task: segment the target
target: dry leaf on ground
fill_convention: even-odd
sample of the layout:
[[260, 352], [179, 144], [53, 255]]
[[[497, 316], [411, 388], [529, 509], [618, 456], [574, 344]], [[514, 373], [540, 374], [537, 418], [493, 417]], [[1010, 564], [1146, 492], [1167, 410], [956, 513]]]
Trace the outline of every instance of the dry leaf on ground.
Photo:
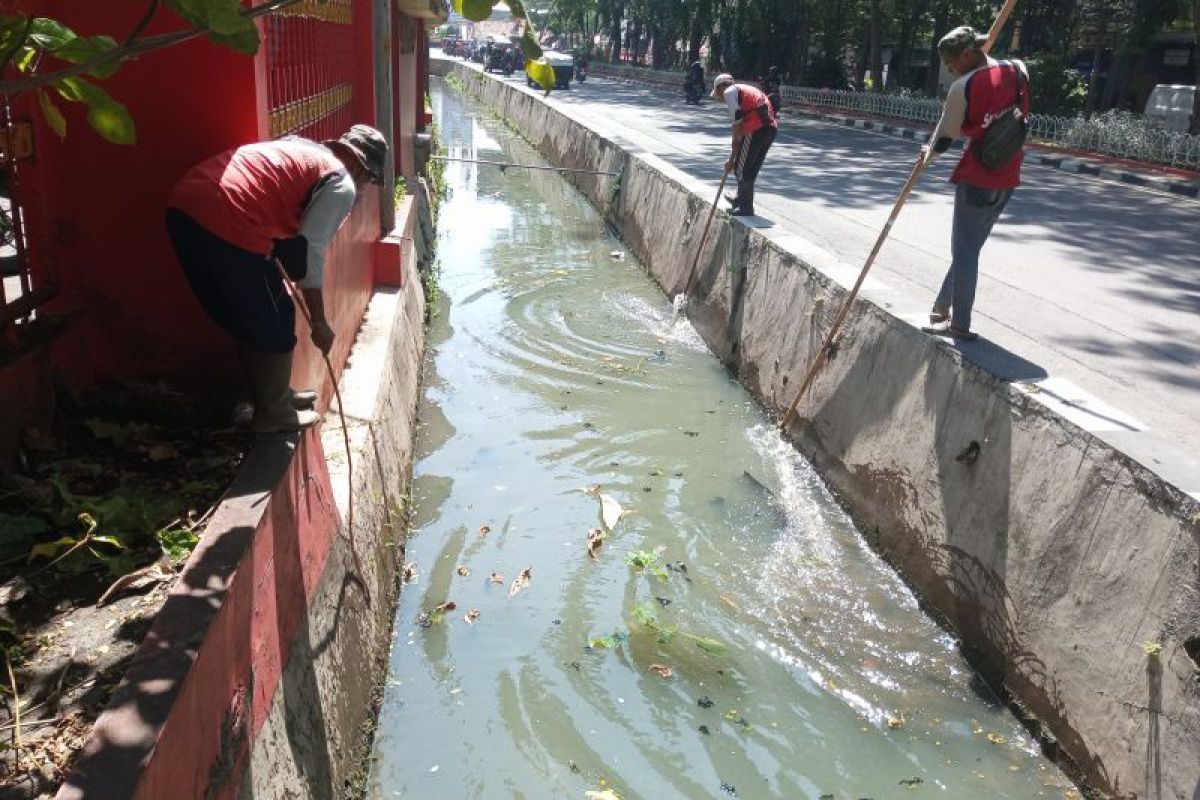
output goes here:
[[131, 572], [115, 580], [96, 602], [96, 606], [102, 606], [117, 594], [123, 591], [141, 589], [169, 579], [174, 574], [169, 570], [164, 568], [160, 561], [146, 567]]
[[512, 583], [509, 590], [509, 596], [510, 598], [527, 588], [531, 580], [531, 567], [526, 567]]

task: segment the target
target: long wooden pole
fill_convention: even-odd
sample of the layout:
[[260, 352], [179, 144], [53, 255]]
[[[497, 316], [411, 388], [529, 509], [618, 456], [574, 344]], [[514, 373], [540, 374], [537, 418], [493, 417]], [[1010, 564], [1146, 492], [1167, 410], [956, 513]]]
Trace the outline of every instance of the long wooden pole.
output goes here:
[[[793, 400], [789, 406], [779, 427], [785, 432], [795, 415], [795, 411], [800, 401], [814, 380], [820, 369], [828, 359], [834, 340], [846, 318], [850, 308], [893, 225], [908, 197], [923, 172], [927, 162], [922, 152], [913, 168], [853, 287], [838, 314], [816, 357], [810, 366]], [[981, 48], [985, 55], [989, 52], [1005, 23], [1015, 7], [1016, 0], [1006, 0], [996, 17], [989, 31], [987, 41]]]
[[904, 186], [857, 279], [839, 312], [816, 357], [811, 364], [800, 386], [781, 423], [781, 428], [786, 429], [794, 416], [795, 410], [803, 396], [828, 358], [834, 340], [847, 316], [853, 302], [856, 298], [866, 277], [903, 206], [925, 167], [925, 160], [923, 156], [918, 158]]
[[[354, 488], [352, 451], [347, 424], [344, 414], [344, 407], [338, 383], [338, 378], [327, 352], [322, 352], [322, 357], [332, 384], [340, 420], [347, 464], [347, 509], [347, 532], [343, 538], [347, 541], [368, 607], [372, 604], [371, 593], [355, 546], [354, 535]], [[287, 274], [282, 264], [276, 259], [275, 264], [283, 282], [311, 332], [313, 323], [311, 314], [300, 290]]]
[[715, 212], [719, 204], [730, 170], [726, 168], [723, 172], [716, 196], [711, 207], [696, 250], [682, 296], [686, 299], [694, 282], [698, 264]]

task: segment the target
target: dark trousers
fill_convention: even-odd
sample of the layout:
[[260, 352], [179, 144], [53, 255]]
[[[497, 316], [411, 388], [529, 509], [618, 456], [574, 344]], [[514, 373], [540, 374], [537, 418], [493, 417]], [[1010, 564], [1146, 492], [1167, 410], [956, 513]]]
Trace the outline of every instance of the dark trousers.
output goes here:
[[742, 141], [735, 164], [735, 174], [737, 181], [737, 196], [736, 207], [753, 213], [754, 184], [778, 129], [769, 125], [756, 131]]
[[294, 305], [271, 258], [241, 249], [215, 235], [184, 212], [170, 208], [166, 217], [168, 233], [189, 284], [208, 316], [237, 340], [260, 353], [290, 353], [296, 345], [294, 330]]

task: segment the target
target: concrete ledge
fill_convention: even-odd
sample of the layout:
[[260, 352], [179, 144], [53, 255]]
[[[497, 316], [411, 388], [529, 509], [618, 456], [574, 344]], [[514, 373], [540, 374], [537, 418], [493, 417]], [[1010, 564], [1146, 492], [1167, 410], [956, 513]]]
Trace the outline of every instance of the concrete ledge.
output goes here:
[[[1053, 390], [1037, 367], [985, 341], [956, 348], [921, 332], [868, 300], [857, 302], [833, 360], [820, 374], [790, 435], [820, 470], [877, 548], [903, 572], [928, 605], [960, 633], [964, 649], [983, 674], [1037, 719], [1049, 748], [1091, 785], [1113, 794], [1191, 799], [1200, 788], [1200, 503], [1056, 411]], [[797, 236], [775, 241], [746, 223], [721, 213], [703, 253], [688, 316], [709, 345], [768, 410], [785, 407], [846, 293], [845, 266]], [[457, 73], [469, 90], [523, 131], [553, 163], [572, 168], [622, 171], [618, 191], [596, 176], [579, 176], [575, 183], [613, 223], [668, 295], [683, 289], [710, 189], [654, 157], [631, 153], [530, 93], [455, 64], [435, 62], [435, 69]], [[1144, 642], [1156, 642], [1162, 651], [1148, 656]]]
[[[327, 415], [324, 425], [300, 435], [259, 438], [121, 681], [59, 798], [133, 798], [340, 797], [356, 780], [357, 759], [367, 751], [376, 690], [389, 647], [417, 398], [424, 334], [424, 298], [419, 280], [409, 280], [400, 288], [375, 291], [340, 382], [345, 397], [355, 470], [353, 494], [347, 487], [344, 448], [336, 412]], [[418, 258], [410, 238], [402, 251], [409, 266]], [[346, 519], [354, 504], [353, 546], [347, 537]]]

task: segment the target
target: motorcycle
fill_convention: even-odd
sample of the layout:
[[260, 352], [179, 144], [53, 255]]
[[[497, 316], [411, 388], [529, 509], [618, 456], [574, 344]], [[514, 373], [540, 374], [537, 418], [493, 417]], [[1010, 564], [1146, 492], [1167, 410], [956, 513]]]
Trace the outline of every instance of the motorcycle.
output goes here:
[[576, 78], [579, 83], [585, 82], [587, 76], [588, 64], [585, 60], [576, 65]]

